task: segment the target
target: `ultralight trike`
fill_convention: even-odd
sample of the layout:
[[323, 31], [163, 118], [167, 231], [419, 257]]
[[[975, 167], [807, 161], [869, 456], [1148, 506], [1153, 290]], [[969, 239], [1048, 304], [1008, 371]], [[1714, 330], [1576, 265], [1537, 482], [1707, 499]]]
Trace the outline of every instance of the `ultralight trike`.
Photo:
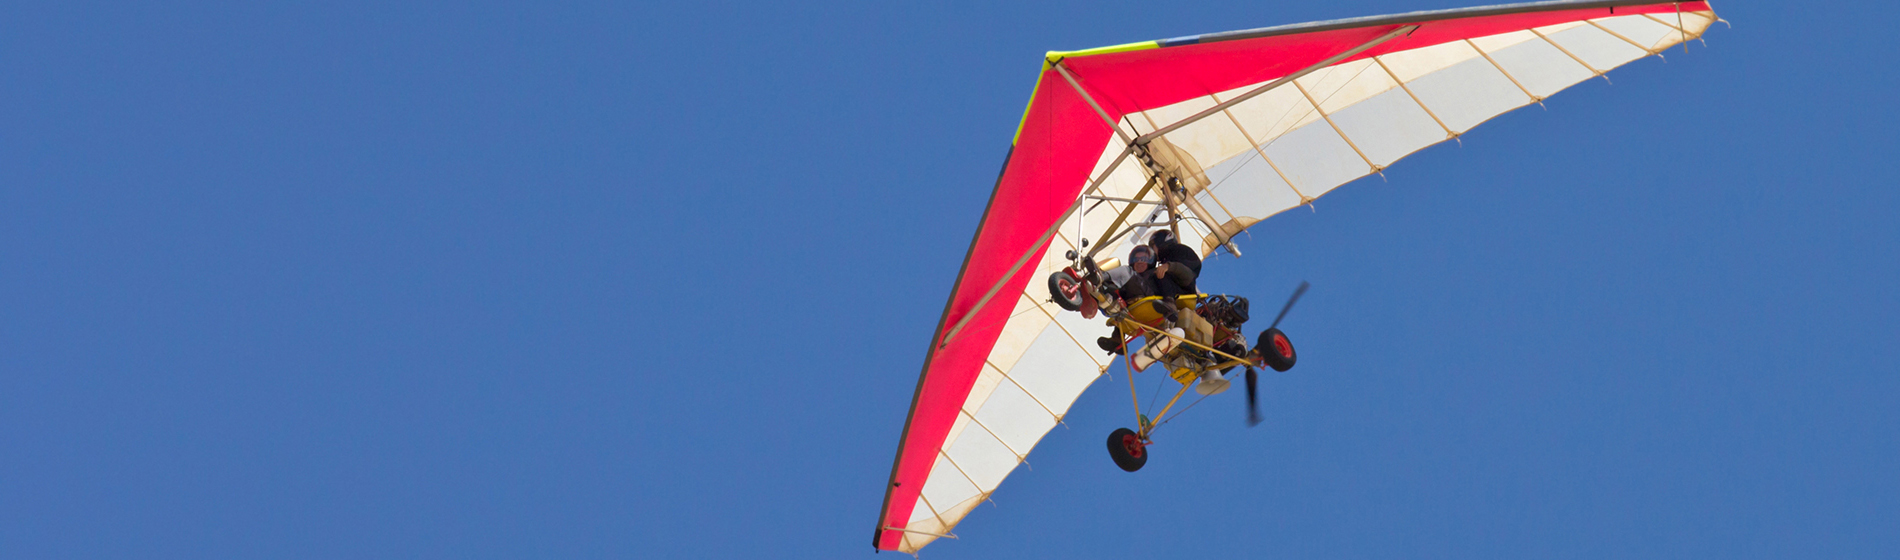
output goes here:
[[[1260, 333], [1250, 349], [1240, 327], [1248, 320], [1247, 299], [1228, 295], [1186, 294], [1171, 298], [1151, 296], [1124, 301], [1108, 281], [1109, 275], [1089, 257], [1080, 257], [1074, 265], [1051, 274], [1048, 281], [1052, 300], [1061, 308], [1091, 318], [1102, 314], [1119, 335], [1117, 352], [1124, 355], [1138, 429], [1119, 428], [1110, 434], [1106, 446], [1118, 467], [1133, 473], [1145, 464], [1155, 428], [1174, 418], [1166, 415], [1191, 387], [1203, 398], [1226, 391], [1231, 383], [1224, 375], [1235, 368], [1245, 368], [1250, 424], [1258, 424], [1256, 367], [1264, 367], [1283, 372], [1292, 368], [1298, 357], [1287, 335], [1276, 326], [1309, 285], [1302, 282], [1272, 325]], [[1180, 387], [1171, 399], [1152, 418], [1143, 412], [1132, 375], [1158, 364]], [[1129, 346], [1138, 339], [1143, 344], [1130, 354]], [[1198, 400], [1179, 411], [1176, 416], [1198, 404]]]

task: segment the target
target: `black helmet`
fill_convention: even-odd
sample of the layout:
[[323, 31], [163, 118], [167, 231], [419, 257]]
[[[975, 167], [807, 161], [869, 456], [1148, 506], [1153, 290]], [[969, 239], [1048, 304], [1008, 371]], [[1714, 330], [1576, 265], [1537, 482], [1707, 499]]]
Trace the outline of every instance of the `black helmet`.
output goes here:
[[1175, 241], [1174, 236], [1170, 230], [1162, 229], [1153, 233], [1149, 239], [1149, 244], [1159, 246], [1167, 243], [1171, 243]]

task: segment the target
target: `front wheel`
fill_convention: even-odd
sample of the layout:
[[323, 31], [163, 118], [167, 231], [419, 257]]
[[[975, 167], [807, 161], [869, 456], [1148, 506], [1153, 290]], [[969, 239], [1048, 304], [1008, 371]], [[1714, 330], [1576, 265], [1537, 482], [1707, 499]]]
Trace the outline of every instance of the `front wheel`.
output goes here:
[[1077, 311], [1082, 309], [1084, 293], [1082, 282], [1065, 271], [1056, 271], [1050, 275], [1048, 280], [1049, 290], [1053, 301], [1061, 308], [1068, 311]]
[[1119, 428], [1108, 435], [1107, 446], [1110, 455], [1118, 467], [1127, 472], [1136, 472], [1144, 466], [1148, 456], [1145, 451], [1145, 444], [1137, 433], [1127, 428]]
[[1276, 371], [1283, 372], [1290, 370], [1295, 364], [1297, 360], [1296, 351], [1285, 334], [1277, 328], [1269, 328], [1258, 336], [1255, 350], [1262, 357], [1265, 364]]

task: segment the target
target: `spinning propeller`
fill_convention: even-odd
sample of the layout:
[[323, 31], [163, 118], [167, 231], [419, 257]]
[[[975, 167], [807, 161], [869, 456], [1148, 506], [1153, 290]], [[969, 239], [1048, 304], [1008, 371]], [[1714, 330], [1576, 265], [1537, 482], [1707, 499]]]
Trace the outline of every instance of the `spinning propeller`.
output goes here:
[[[1246, 368], [1246, 380], [1248, 415], [1248, 426], [1254, 426], [1262, 422], [1257, 405], [1257, 369], [1251, 365]], [[1308, 282], [1303, 281], [1293, 293], [1273, 323], [1269, 326], [1268, 331], [1273, 330], [1310, 286]], [[1267, 351], [1256, 344], [1255, 352]]]

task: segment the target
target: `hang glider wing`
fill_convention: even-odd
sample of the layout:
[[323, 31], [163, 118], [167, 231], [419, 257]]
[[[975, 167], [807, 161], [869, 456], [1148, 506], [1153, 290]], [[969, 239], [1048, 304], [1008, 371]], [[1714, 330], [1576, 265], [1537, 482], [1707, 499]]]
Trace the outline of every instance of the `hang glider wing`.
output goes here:
[[1085, 389], [1108, 368], [1109, 360], [1093, 343], [1107, 328], [1051, 305], [1040, 280], [1069, 263], [1062, 257], [1083, 237], [1123, 254], [1138, 234], [1097, 240], [1127, 203], [1082, 196], [1135, 199], [1156, 168], [1184, 180], [1194, 207], [1182, 241], [1199, 241], [1205, 254], [1257, 221], [1308, 202], [1343, 184], [1381, 170], [1414, 151], [1452, 138], [1495, 116], [1544, 99], [1567, 87], [1701, 35], [1717, 19], [1707, 3], [1562, 0], [1340, 20], [1161, 40], [1049, 55], [928, 351], [875, 532], [875, 548], [912, 552], [944, 535], [998, 487]]

